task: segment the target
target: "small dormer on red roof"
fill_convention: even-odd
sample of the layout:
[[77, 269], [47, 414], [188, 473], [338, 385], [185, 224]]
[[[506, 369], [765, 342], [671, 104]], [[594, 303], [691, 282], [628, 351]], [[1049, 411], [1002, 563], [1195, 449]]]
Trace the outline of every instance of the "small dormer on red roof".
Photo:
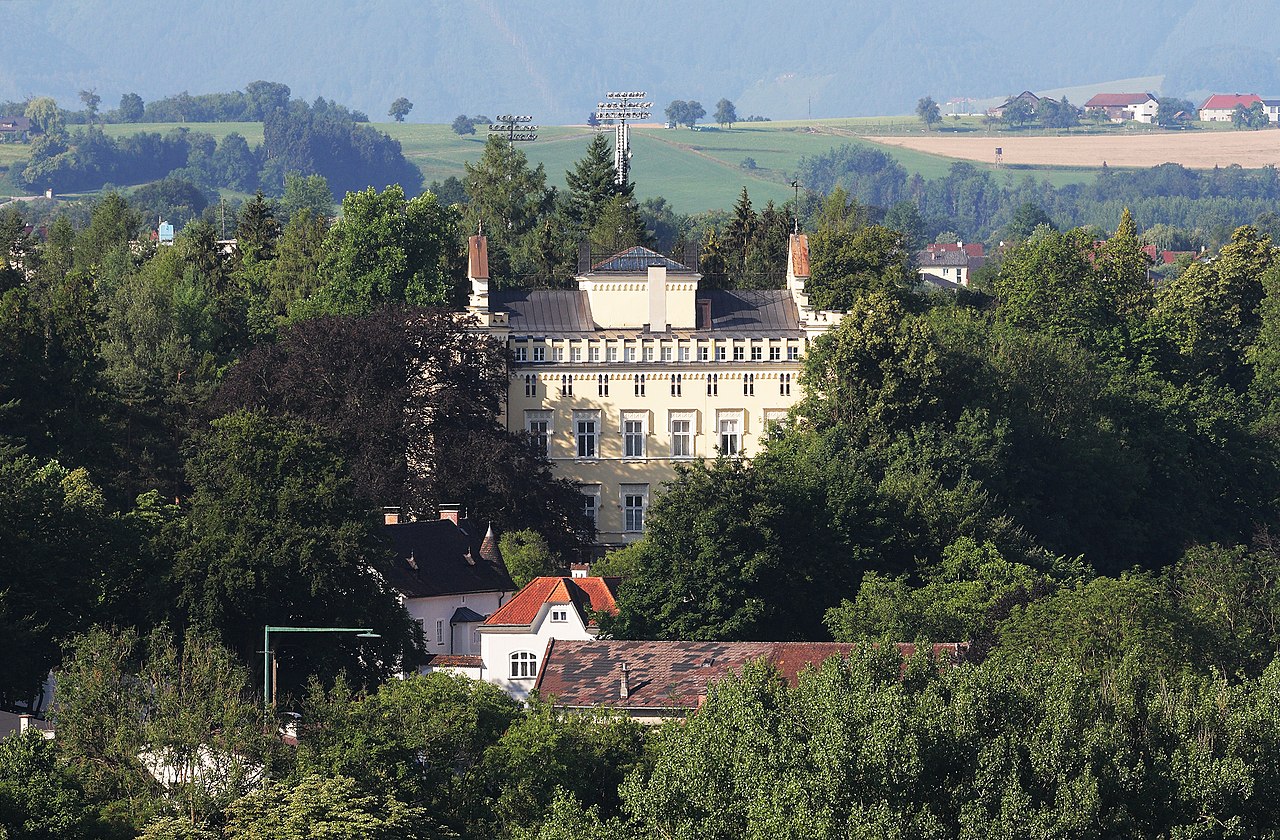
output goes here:
[[534, 578], [507, 603], [484, 622], [484, 626], [530, 626], [537, 620], [545, 605], [573, 605], [585, 627], [595, 626], [594, 613], [617, 614], [617, 607], [614, 594], [619, 578], [546, 576]]

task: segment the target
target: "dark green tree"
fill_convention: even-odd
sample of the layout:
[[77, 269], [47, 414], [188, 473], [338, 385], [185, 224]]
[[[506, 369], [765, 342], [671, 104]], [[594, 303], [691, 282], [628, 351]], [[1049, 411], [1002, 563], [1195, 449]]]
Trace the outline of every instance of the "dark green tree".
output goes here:
[[722, 127], [732, 128], [734, 123], [738, 121], [735, 106], [730, 100], [723, 98], [717, 102], [715, 113], [713, 117], [716, 123]]
[[931, 129], [943, 120], [938, 103], [930, 96], [926, 96], [919, 99], [916, 106], [915, 112], [927, 129]]
[[405, 118], [415, 105], [404, 97], [400, 97], [392, 102], [388, 112], [388, 116], [392, 116], [396, 122], [404, 122]]
[[119, 117], [122, 122], [141, 122], [144, 116], [145, 108], [142, 98], [137, 93], [127, 93], [121, 96], [119, 108]]
[[461, 114], [453, 119], [451, 126], [452, 131], [459, 136], [472, 135], [476, 133], [475, 128], [475, 124], [471, 118], [464, 114]]
[[619, 185], [611, 147], [606, 135], [600, 132], [594, 136], [588, 146], [585, 154], [566, 175], [568, 216], [580, 231], [589, 232], [595, 227], [609, 201], [617, 196], [630, 200], [635, 186], [629, 181]]

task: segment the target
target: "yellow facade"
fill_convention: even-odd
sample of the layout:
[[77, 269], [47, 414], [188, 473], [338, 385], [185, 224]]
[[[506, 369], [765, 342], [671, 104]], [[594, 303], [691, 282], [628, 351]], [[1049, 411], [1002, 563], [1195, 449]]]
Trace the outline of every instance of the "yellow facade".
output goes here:
[[621, 545], [641, 537], [650, 500], [674, 474], [676, 464], [723, 454], [748, 458], [800, 397], [798, 378], [807, 342], [839, 321], [839, 314], [809, 310], [798, 268], [807, 270], [804, 236], [793, 236], [787, 289], [767, 292], [698, 292], [698, 275], [652, 252], [637, 248], [579, 278], [578, 291], [488, 292], [482, 241], [472, 241], [472, 311], [491, 332], [505, 340], [514, 357], [505, 418], [509, 430], [528, 432], [534, 445], [545, 451], [558, 475], [576, 483], [584, 493], [584, 510], [595, 519], [599, 545]]

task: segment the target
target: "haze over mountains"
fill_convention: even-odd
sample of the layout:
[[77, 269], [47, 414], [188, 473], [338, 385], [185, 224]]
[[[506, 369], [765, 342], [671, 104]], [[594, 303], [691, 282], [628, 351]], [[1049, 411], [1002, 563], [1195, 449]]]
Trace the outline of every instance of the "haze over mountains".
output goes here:
[[186, 90], [192, 93], [237, 89], [255, 78], [287, 83], [300, 98], [330, 97], [383, 121], [390, 101], [404, 95], [416, 104], [409, 121], [443, 122], [460, 113], [525, 112], [544, 122], [582, 122], [604, 90], [643, 89], [661, 106], [673, 98], [699, 99], [709, 109], [720, 96], [735, 100], [739, 115], [762, 114], [775, 119], [909, 113], [920, 95], [983, 97], [1164, 74], [1164, 94], [1195, 95], [1211, 90], [1280, 94], [1280, 2], [1235, 0], [1140, 0], [1086, 3], [928, 0], [795, 0], [787, 5], [761, 0], [647, 0], [516, 2], [497, 0], [394, 0], [333, 4], [304, 0], [194, 0], [165, 4], [115, 0], [0, 0], [0, 30], [8, 34], [0, 58], [0, 100], [49, 93], [67, 107], [78, 107], [76, 91], [93, 86], [110, 108], [123, 92], [137, 92], [147, 100]]

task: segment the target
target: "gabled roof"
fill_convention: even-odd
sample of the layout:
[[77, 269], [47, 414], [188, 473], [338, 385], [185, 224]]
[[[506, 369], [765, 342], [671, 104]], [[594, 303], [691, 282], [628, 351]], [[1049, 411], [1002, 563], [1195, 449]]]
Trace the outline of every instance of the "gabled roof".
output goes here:
[[615, 614], [617, 610], [614, 594], [619, 579], [598, 577], [537, 577], [531, 581], [497, 611], [483, 622], [484, 626], [530, 626], [538, 616], [544, 605], [573, 605], [578, 612], [584, 626], [593, 626], [595, 622], [591, 612]]
[[492, 292], [490, 296], [492, 312], [507, 312], [511, 330], [517, 334], [523, 333], [534, 334], [572, 332], [592, 332], [595, 328], [589, 305], [587, 292], [579, 290], [536, 289], [532, 290], [507, 290]]
[[951, 250], [939, 250], [925, 249], [916, 253], [916, 263], [918, 267], [936, 266], [941, 267], [968, 267], [971, 258], [967, 253], [956, 248]]
[[692, 272], [690, 268], [646, 247], [635, 246], [610, 257], [592, 266], [591, 272], [636, 273], [645, 274], [650, 266], [663, 266], [670, 272]]
[[[707, 693], [707, 685], [741, 669], [747, 663], [762, 659], [772, 663], [793, 686], [806, 666], [817, 665], [834, 656], [848, 657], [857, 644], [826, 642], [717, 642], [596, 640], [584, 641], [553, 640], [549, 645], [534, 688], [559, 706], [582, 708], [605, 706], [637, 710], [695, 710]], [[956, 662], [964, 656], [967, 644], [934, 644], [934, 655], [943, 661]], [[904, 658], [915, 654], [915, 644], [897, 645]], [[621, 683], [625, 664], [629, 696], [621, 698]]]
[[1261, 98], [1255, 94], [1230, 94], [1216, 94], [1211, 96], [1201, 105], [1199, 110], [1232, 110], [1238, 105], [1247, 108], [1256, 102], [1262, 102]]
[[409, 598], [428, 597], [478, 592], [513, 591], [517, 589], [495, 545], [485, 550], [485, 535], [470, 521], [464, 518], [456, 524], [450, 520], [442, 519], [383, 525], [396, 553], [387, 578], [393, 587]]
[[951, 251], [962, 251], [970, 257], [981, 257], [985, 255], [985, 247], [983, 243], [979, 242], [973, 242], [969, 243], [932, 243], [926, 246], [924, 250], [927, 251], [946, 252]]
[[25, 132], [31, 130], [32, 124], [29, 118], [22, 116], [10, 117], [0, 116], [0, 131], [6, 131]]
[[698, 294], [699, 299], [711, 300], [712, 330], [739, 331], [764, 330], [773, 332], [800, 329], [799, 316], [794, 299], [788, 290], [710, 290]]
[[1142, 104], [1155, 98], [1151, 93], [1099, 93], [1086, 102], [1083, 107], [1088, 108], [1121, 107]]
[[789, 254], [791, 259], [792, 274], [798, 278], [807, 278], [811, 276], [809, 249], [806, 234], [793, 233], [790, 238]]

